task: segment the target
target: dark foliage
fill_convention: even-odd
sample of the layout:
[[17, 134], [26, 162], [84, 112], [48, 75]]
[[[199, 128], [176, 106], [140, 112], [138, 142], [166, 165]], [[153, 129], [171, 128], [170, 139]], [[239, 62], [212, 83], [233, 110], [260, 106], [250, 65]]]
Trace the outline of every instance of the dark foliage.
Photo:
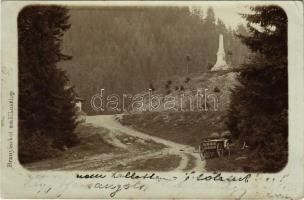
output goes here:
[[57, 63], [62, 60], [70, 59], [70, 57], [61, 53], [62, 36], [70, 27], [68, 20], [69, 18], [67, 9], [59, 6], [32, 6], [23, 8], [18, 17], [18, 28], [19, 84], [19, 158], [21, 162], [28, 162], [50, 156], [46, 151], [51, 151], [51, 149], [60, 149], [64, 146], [71, 146], [77, 142], [77, 138], [73, 132], [76, 126], [75, 117], [74, 92], [73, 87], [69, 87], [69, 81], [65, 71], [57, 67]]
[[190, 79], [188, 76], [185, 80], [185, 83], [187, 83], [191, 80]]
[[149, 88], [153, 91], [155, 91], [155, 89], [152, 83], [150, 83]]
[[192, 60], [190, 55], [187, 55], [186, 57], [186, 61], [189, 62]]
[[[241, 85], [235, 88], [232, 95], [232, 99], [228, 122], [227, 124], [233, 135], [236, 138], [241, 142], [245, 141], [250, 147], [252, 153], [250, 159], [259, 160], [262, 165], [260, 171], [271, 172], [278, 171], [284, 167], [287, 161], [288, 149], [288, 90], [287, 57], [287, 16], [282, 8], [275, 6], [259, 6], [251, 8], [255, 14], [243, 15], [248, 22], [248, 28], [251, 35], [239, 35], [242, 40], [252, 51], [256, 52], [255, 58], [251, 60], [251, 63], [244, 66], [246, 70], [242, 71], [238, 78]], [[256, 29], [256, 25], [261, 26]]]
[[220, 90], [218, 87], [215, 87], [213, 91], [217, 93], [221, 91]]
[[212, 69], [213, 65], [212, 63], [208, 62], [207, 65], [207, 69], [210, 70]]

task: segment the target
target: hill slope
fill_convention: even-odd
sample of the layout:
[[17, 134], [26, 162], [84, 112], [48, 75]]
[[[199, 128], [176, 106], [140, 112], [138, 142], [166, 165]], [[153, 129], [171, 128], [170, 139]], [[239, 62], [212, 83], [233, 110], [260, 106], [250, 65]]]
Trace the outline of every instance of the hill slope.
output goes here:
[[[153, 91], [149, 96], [148, 92], [143, 92], [141, 95], [143, 99], [143, 105], [130, 108], [130, 112], [122, 117], [121, 124], [132, 126], [146, 133], [174, 141], [179, 143], [191, 145], [196, 147], [202, 137], [206, 137], [224, 132], [227, 128], [225, 123], [230, 101], [230, 91], [237, 83], [236, 79], [237, 73], [233, 72], [210, 72], [204, 73], [191, 74], [183, 77], [179, 76], [172, 77], [165, 79], [153, 84]], [[207, 96], [206, 104], [203, 96], [201, 101], [197, 100], [198, 90], [207, 91], [201, 95]], [[152, 100], [157, 96], [158, 100]], [[181, 102], [181, 95], [183, 98]]]

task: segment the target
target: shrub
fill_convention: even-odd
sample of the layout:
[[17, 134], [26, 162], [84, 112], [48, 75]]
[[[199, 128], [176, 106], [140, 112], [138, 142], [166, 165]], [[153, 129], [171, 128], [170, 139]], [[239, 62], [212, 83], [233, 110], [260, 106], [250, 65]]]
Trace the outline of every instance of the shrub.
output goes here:
[[153, 91], [155, 91], [155, 89], [152, 83], [150, 83], [149, 88]]
[[188, 76], [185, 80], [185, 83], [187, 83], [191, 80], [190, 79]]
[[212, 63], [208, 62], [207, 65], [207, 67], [210, 71], [212, 69], [213, 65]]
[[220, 92], [220, 89], [217, 87], [215, 87], [214, 90], [214, 92], [218, 92], [216, 93]]

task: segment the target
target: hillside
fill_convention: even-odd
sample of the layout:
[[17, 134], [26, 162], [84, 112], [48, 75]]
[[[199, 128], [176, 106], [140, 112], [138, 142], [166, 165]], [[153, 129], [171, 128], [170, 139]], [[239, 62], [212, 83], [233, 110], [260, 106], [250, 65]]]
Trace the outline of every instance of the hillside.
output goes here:
[[[227, 130], [225, 123], [228, 108], [230, 101], [230, 91], [237, 83], [236, 78], [237, 72], [211, 72], [207, 73], [202, 73], [190, 74], [187, 76], [177, 76], [162, 80], [156, 83], [154, 83], [152, 97], [158, 96], [159, 100], [149, 100], [149, 96], [148, 92], [141, 93], [145, 102], [141, 108], [137, 107], [130, 109], [129, 113], [124, 115], [120, 121], [125, 125], [131, 126], [146, 133], [174, 141], [179, 143], [191, 145], [196, 147], [200, 139], [211, 135], [220, 134]], [[202, 100], [201, 107], [197, 107], [197, 102], [195, 99], [198, 89], [206, 91], [206, 96], [211, 98], [207, 99], [205, 108]], [[184, 95], [183, 103], [180, 103], [180, 96]], [[154, 109], [159, 102], [161, 102], [158, 108]], [[216, 98], [216, 105], [214, 108], [215, 96]], [[169, 104], [167, 99], [171, 99]]]
[[245, 27], [241, 25], [233, 29], [228, 28], [220, 19], [216, 19], [216, 14], [210, 6], [208, 13], [203, 14], [199, 9], [195, 12], [187, 7], [130, 7], [126, 8], [114, 7], [104, 7], [97, 9], [88, 7], [84, 8], [78, 8], [74, 7], [70, 9], [70, 19], [71, 27], [63, 37], [63, 52], [73, 59], [60, 62], [60, 66], [66, 71], [70, 81], [74, 85], [80, 96], [86, 99], [83, 108], [87, 114], [105, 114], [91, 109], [90, 100], [93, 95], [100, 93], [100, 89], [104, 89], [106, 94], [133, 94], [148, 88], [150, 84], [164, 78], [175, 75], [182, 76], [187, 72], [194, 73], [201, 71], [208, 71], [210, 65], [213, 65], [216, 61], [219, 34], [223, 34], [225, 50], [227, 51], [226, 61], [235, 66], [239, 66], [247, 60], [249, 49], [234, 35], [246, 32]]

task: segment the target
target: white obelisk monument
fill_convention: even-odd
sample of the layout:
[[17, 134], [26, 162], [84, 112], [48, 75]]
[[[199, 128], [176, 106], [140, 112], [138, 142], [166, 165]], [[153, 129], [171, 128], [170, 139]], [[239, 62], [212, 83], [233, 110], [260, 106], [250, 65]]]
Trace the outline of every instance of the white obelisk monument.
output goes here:
[[217, 59], [216, 63], [211, 70], [212, 71], [225, 70], [229, 69], [229, 67], [226, 62], [225, 59], [225, 55], [223, 39], [223, 35], [221, 33], [219, 36], [219, 46], [217, 54]]

